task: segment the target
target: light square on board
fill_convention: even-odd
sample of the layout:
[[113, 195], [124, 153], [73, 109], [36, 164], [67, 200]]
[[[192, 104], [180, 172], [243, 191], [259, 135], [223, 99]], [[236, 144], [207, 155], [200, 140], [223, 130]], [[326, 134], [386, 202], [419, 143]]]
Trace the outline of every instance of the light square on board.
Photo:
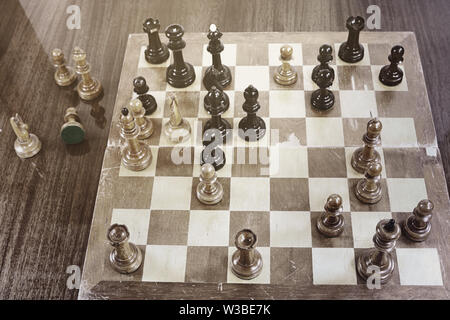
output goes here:
[[375, 91], [408, 91], [408, 87], [407, 82], [406, 75], [404, 71], [404, 67], [403, 66], [399, 66], [399, 67], [404, 73], [403, 79], [401, 83], [399, 85], [395, 86], [387, 86], [380, 82], [379, 78], [379, 74], [383, 65], [372, 65], [371, 68], [373, 80], [374, 88]]
[[146, 248], [142, 281], [163, 282], [184, 282], [185, 278], [186, 261], [187, 253], [187, 246], [149, 245], [148, 245]]
[[[141, 76], [145, 78], [148, 88], [149, 86], [149, 91], [146, 93], [153, 95], [154, 92], [164, 92], [167, 86], [166, 79], [166, 68], [141, 68], [137, 70], [136, 77]], [[133, 98], [137, 96], [133, 89]]]
[[231, 262], [233, 253], [237, 250], [233, 247], [228, 247], [228, 264], [227, 279], [227, 283], [260, 284], [270, 284], [270, 247], [258, 247], [257, 249], [260, 253], [262, 257], [263, 263], [263, 267], [260, 275], [254, 279], [248, 280], [244, 280], [239, 278], [233, 274], [231, 267]]
[[312, 262], [312, 248], [283, 248], [271, 247], [270, 250], [271, 284], [302, 285], [313, 285]]
[[188, 210], [152, 210], [150, 216], [151, 216], [148, 231], [148, 235], [147, 244], [152, 245], [186, 245], [188, 236], [189, 212]]
[[384, 219], [391, 219], [393, 215], [389, 212], [352, 212], [351, 215], [353, 235], [353, 242], [355, 248], [371, 248], [374, 246], [373, 241], [373, 237], [375, 233], [378, 222]]
[[237, 44], [236, 61], [236, 65], [241, 66], [269, 66], [268, 53], [267, 44], [262, 42], [254, 41], [246, 41]]
[[342, 120], [341, 118], [306, 118], [307, 145], [311, 147], [344, 147], [344, 138]]
[[389, 192], [389, 196], [391, 209], [391, 212], [411, 212], [417, 205], [420, 201], [424, 199], [428, 199], [426, 187], [424, 179], [402, 178], [387, 178], [387, 184]]
[[151, 205], [152, 210], [190, 210], [190, 205], [192, 182], [192, 177], [155, 177]]
[[201, 87], [202, 77], [202, 67], [200, 66], [194, 66], [195, 75], [196, 75], [195, 79], [193, 83], [187, 87], [183, 88], [176, 88], [167, 83], [166, 87], [166, 91], [178, 92], [189, 91], [200, 91]]
[[357, 285], [357, 279], [355, 265], [355, 257], [353, 248], [312, 248], [313, 281], [314, 285]]
[[308, 178], [309, 186], [309, 197], [310, 201], [311, 211], [323, 211], [324, 206], [328, 197], [333, 194], [338, 194], [342, 197], [343, 203], [343, 207], [344, 211], [349, 212], [350, 210], [350, 205], [348, 183], [346, 178]]
[[126, 225], [129, 231], [130, 235], [130, 241], [137, 245], [146, 245], [150, 215], [150, 209], [113, 209], [111, 220], [111, 224], [122, 224]]
[[162, 68], [160, 69], [165, 71], [165, 68], [169, 66], [172, 58], [172, 52], [169, 51], [170, 56], [169, 57], [166, 61], [160, 64], [151, 64], [146, 61], [145, 56], [145, 51], [147, 47], [148, 46], [141, 46], [139, 59], [138, 68]]
[[382, 143], [383, 147], [416, 147], [418, 146], [414, 120], [413, 118], [379, 118], [383, 125], [383, 129], [381, 133]]
[[306, 147], [298, 146], [286, 146], [282, 144], [279, 144], [270, 148], [270, 177], [287, 178], [308, 178], [308, 153]]
[[[319, 88], [316, 83], [312, 80], [312, 72], [315, 66], [316, 65], [304, 65], [303, 68], [303, 76], [304, 90], [307, 91], [314, 91], [318, 89], [320, 89]], [[330, 66], [335, 72], [335, 78], [332, 85], [327, 89], [334, 91], [338, 91], [339, 89], [339, 76], [338, 74], [336, 65], [330, 65]]]
[[305, 117], [305, 96], [304, 91], [298, 90], [273, 90], [269, 92], [269, 102], [270, 108], [269, 110], [271, 118], [300, 118]]
[[[272, 66], [278, 66], [282, 64], [282, 61], [280, 57], [280, 48], [286, 43], [269, 43], [268, 47], [269, 65]], [[292, 47], [293, 51], [291, 60], [288, 62], [293, 66], [299, 66], [303, 64], [303, 52], [301, 43], [287, 43]]]
[[374, 87], [372, 77], [371, 70], [369, 66], [338, 66], [339, 84], [339, 90], [351, 90], [366, 91], [370, 90], [373, 91]]
[[228, 211], [220, 211], [200, 210], [194, 211], [194, 210], [190, 212], [188, 240], [188, 246], [228, 246], [229, 238], [229, 233], [230, 215]]
[[340, 96], [341, 110], [342, 117], [347, 118], [372, 118], [378, 116], [377, 105], [374, 91], [361, 91], [341, 90], [339, 93]]
[[270, 193], [269, 178], [262, 178], [258, 177], [256, 178], [235, 177], [231, 178], [230, 210], [239, 211], [268, 211], [270, 207]]
[[309, 212], [284, 212], [272, 211], [270, 214], [270, 247], [303, 247], [307, 248], [312, 246], [310, 214]]
[[208, 283], [224, 283], [227, 281], [228, 253], [228, 247], [223, 247], [204, 246], [200, 247], [188, 247], [187, 252], [186, 272], [185, 277], [185, 282]]
[[[237, 45], [235, 44], [231, 44], [225, 43], [224, 46], [224, 50], [220, 53], [222, 64], [223, 64], [227, 66], [235, 66], [236, 64], [236, 53]], [[208, 44], [204, 44], [203, 47], [203, 54], [202, 65], [208, 67], [212, 65], [212, 55], [207, 50]]]
[[157, 159], [158, 159], [158, 154], [159, 148], [157, 147], [150, 147], [150, 150], [152, 154], [152, 160], [150, 166], [143, 170], [139, 171], [133, 171], [128, 169], [124, 167], [122, 163], [121, 163], [119, 172], [119, 176], [122, 177], [151, 177], [155, 176]]
[[401, 285], [437, 286], [442, 286], [443, 283], [438, 252], [436, 248], [397, 248], [396, 251]]
[[249, 85], [253, 85], [258, 91], [269, 91], [269, 75], [270, 73], [269, 66], [237, 66], [235, 70], [235, 91], [239, 91], [244, 92]]
[[352, 66], [367, 66], [371, 64], [370, 59], [370, 55], [368, 45], [367, 43], [361, 43], [364, 49], [364, 56], [362, 60], [356, 63], [348, 63], [340, 59], [338, 55], [339, 50], [341, 43], [335, 43], [334, 46], [334, 50], [336, 53], [336, 61], [337, 65]]

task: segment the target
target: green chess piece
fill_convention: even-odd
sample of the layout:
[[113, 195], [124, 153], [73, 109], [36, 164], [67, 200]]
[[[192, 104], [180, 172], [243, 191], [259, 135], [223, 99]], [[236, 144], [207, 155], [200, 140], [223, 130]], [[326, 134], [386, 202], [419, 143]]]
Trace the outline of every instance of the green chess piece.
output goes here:
[[66, 111], [64, 118], [65, 123], [63, 125], [60, 132], [63, 140], [66, 144], [76, 144], [80, 143], [84, 140], [85, 134], [85, 130], [81, 123], [80, 124], [80, 119], [75, 108], [70, 107]]

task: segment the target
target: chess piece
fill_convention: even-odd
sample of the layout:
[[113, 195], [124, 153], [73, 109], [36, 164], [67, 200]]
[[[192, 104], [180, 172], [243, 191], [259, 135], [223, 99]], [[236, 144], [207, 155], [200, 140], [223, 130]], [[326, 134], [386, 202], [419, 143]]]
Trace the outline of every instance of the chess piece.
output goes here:
[[289, 62], [292, 58], [293, 48], [289, 45], [283, 45], [280, 49], [280, 55], [282, 62], [281, 67], [280, 65], [274, 75], [274, 81], [279, 84], [284, 86], [288, 86], [296, 83], [298, 78], [298, 74], [292, 67]]
[[[229, 108], [230, 103], [229, 98], [227, 94], [223, 89], [223, 88], [220, 83], [215, 79], [219, 76], [214, 76], [211, 81], [214, 83], [214, 87], [215, 87], [222, 92], [220, 96], [221, 100], [221, 105], [223, 105], [224, 112], [226, 112]], [[211, 99], [211, 95], [206, 94], [204, 100], [204, 107], [207, 112], [211, 114], [211, 107], [212, 103]], [[211, 73], [215, 75], [219, 73], [214, 67], [215, 66], [211, 66]]]
[[325, 210], [319, 217], [317, 220], [317, 227], [320, 233], [327, 237], [337, 237], [343, 232], [344, 228], [344, 218], [342, 215], [343, 207], [342, 202], [342, 197], [336, 194], [334, 194], [329, 196], [326, 203], [324, 208]]
[[173, 63], [167, 68], [166, 75], [167, 82], [173, 87], [178, 88], [183, 88], [187, 87], [192, 84], [195, 80], [196, 76], [195, 71], [192, 65], [184, 61], [182, 50], [186, 45], [185, 41], [181, 38], [184, 34], [184, 28], [180, 25], [173, 24], [168, 26], [165, 32], [167, 37], [169, 38], [168, 48], [173, 51]]
[[163, 126], [163, 131], [170, 141], [174, 143], [181, 143], [189, 139], [191, 132], [191, 128], [190, 124], [186, 120], [182, 118], [181, 114], [180, 114], [177, 100], [175, 96], [171, 96], [171, 106], [170, 104], [171, 111], [170, 118], [168, 122]]
[[25, 159], [26, 158], [30, 158], [37, 154], [41, 149], [41, 143], [38, 137], [34, 134], [29, 132], [29, 126], [23, 122], [22, 118], [17, 114], [10, 118], [10, 123], [17, 137], [14, 144], [15, 151], [18, 157]]
[[160, 64], [166, 61], [169, 57], [169, 51], [166, 45], [162, 43], [159, 36], [160, 24], [158, 19], [149, 18], [144, 21], [143, 26], [143, 31], [148, 34], [149, 43], [145, 51], [145, 57], [146, 61], [152, 64]]
[[136, 77], [133, 81], [134, 93], [138, 94], [138, 98], [142, 103], [145, 110], [145, 115], [147, 116], [152, 114], [156, 111], [157, 107], [157, 103], [155, 99], [152, 95], [148, 94], [149, 88], [144, 77], [138, 76], [140, 77]]
[[235, 245], [237, 249], [233, 254], [231, 263], [232, 265], [232, 272], [238, 277], [245, 280], [249, 280], [257, 277], [261, 273], [263, 265], [262, 255], [256, 250], [257, 237], [255, 233], [248, 229], [244, 229], [237, 234], [235, 238]]
[[381, 164], [377, 162], [370, 162], [365, 173], [365, 177], [360, 180], [356, 185], [355, 190], [355, 194], [358, 199], [362, 202], [368, 204], [374, 204], [380, 201], [382, 197], [382, 190], [380, 181], [382, 168]]
[[434, 206], [434, 204], [429, 200], [421, 200], [416, 207], [413, 212], [407, 219], [404, 224], [404, 230], [407, 237], [411, 240], [416, 242], [420, 242], [425, 241], [428, 237], [430, 233], [431, 229], [431, 222]]
[[382, 128], [382, 122], [375, 118], [369, 121], [367, 125], [367, 130], [362, 139], [364, 143], [364, 146], [355, 150], [352, 156], [351, 163], [352, 167], [359, 173], [364, 173], [367, 169], [369, 163], [374, 162], [380, 162], [381, 160], [380, 155], [376, 149], [374, 148], [380, 144], [380, 135]]
[[93, 100], [98, 97], [99, 97], [102, 92], [102, 86], [98, 80], [90, 75], [90, 71], [91, 69], [90, 65], [86, 60], [86, 52], [79, 47], [75, 47], [72, 54], [74, 60], [76, 64], [75, 70], [77, 74], [81, 75], [82, 79], [77, 88], [78, 94], [81, 99], [88, 101]]
[[134, 244], [129, 241], [129, 231], [125, 225], [114, 224], [109, 227], [107, 234], [107, 237], [110, 244], [113, 248], [109, 256], [109, 260], [111, 265], [113, 269], [120, 273], [125, 274], [129, 274], [135, 272], [141, 266], [142, 262], [142, 253], [140, 249]]
[[129, 104], [129, 109], [132, 113], [134, 117], [136, 125], [140, 128], [138, 136], [138, 139], [142, 139], [141, 140], [149, 138], [153, 134], [154, 128], [151, 118], [145, 116], [145, 110], [142, 103], [139, 99], [132, 99]]
[[203, 167], [204, 164], [210, 164], [214, 167], [215, 171], [218, 171], [224, 167], [226, 163], [226, 157], [224, 152], [219, 146], [221, 143], [214, 140], [212, 136], [205, 135], [202, 142], [204, 148], [201, 153], [200, 159], [200, 163]]
[[399, 63], [403, 61], [404, 49], [401, 45], [396, 45], [391, 49], [391, 53], [388, 58], [390, 62], [390, 65], [386, 65], [380, 70], [379, 77], [380, 82], [387, 86], [395, 86], [399, 85], [402, 81], [403, 77], [403, 71], [399, 67]]
[[[223, 36], [215, 24], [211, 24], [207, 37], [210, 40], [208, 45], [207, 50], [212, 56], [212, 63], [214, 64], [206, 69], [203, 81], [205, 88], [209, 91], [213, 85], [217, 87], [217, 83], [219, 83], [222, 90], [230, 84], [232, 80], [232, 76], [230, 70], [227, 66], [222, 64], [221, 57], [220, 53], [224, 50], [224, 46], [219, 39]], [[213, 72], [214, 69], [217, 72]]]
[[217, 175], [214, 168], [211, 164], [204, 164], [201, 168], [200, 182], [197, 186], [196, 193], [198, 200], [204, 204], [211, 205], [217, 204], [222, 200], [223, 196], [223, 187], [217, 179]]
[[357, 258], [357, 270], [360, 276], [365, 280], [372, 276], [374, 271], [374, 267], [379, 268], [380, 283], [384, 284], [388, 282], [392, 276], [395, 269], [395, 261], [391, 254], [401, 234], [400, 226], [392, 219], [386, 219], [379, 222], [376, 227], [376, 233], [373, 239], [374, 245], [375, 247], [366, 251]]
[[122, 157], [121, 162], [123, 166], [127, 169], [134, 171], [140, 171], [146, 169], [151, 163], [152, 159], [152, 155], [150, 149], [144, 142], [140, 142], [137, 140], [140, 132], [140, 129], [138, 125], [136, 125], [134, 118], [127, 108], [123, 108], [121, 111], [120, 122], [121, 129], [120, 132], [121, 137], [126, 141], [126, 146], [122, 150]]
[[257, 141], [263, 138], [266, 132], [266, 125], [263, 119], [255, 114], [260, 109], [260, 105], [257, 100], [258, 100], [259, 94], [257, 89], [251, 85], [245, 89], [244, 94], [245, 101], [243, 105], [243, 109], [248, 115], [240, 120], [239, 125], [239, 136], [246, 141]]
[[62, 126], [60, 132], [62, 140], [67, 144], [76, 144], [80, 143], [84, 140], [85, 134], [85, 130], [83, 126], [80, 122], [80, 118], [79, 117], [76, 109], [72, 107], [68, 107], [65, 113], [64, 120], [65, 123]]
[[319, 65], [315, 66], [312, 72], [312, 76], [311, 77], [314, 82], [316, 82], [317, 75], [319, 71], [324, 69], [328, 69], [332, 74], [333, 79], [335, 78], [334, 71], [334, 70], [329, 64], [333, 59], [332, 51], [332, 47], [330, 45], [324, 44], [319, 49], [319, 55], [318, 53], [317, 59], [320, 63]]
[[72, 68], [65, 65], [65, 60], [64, 55], [61, 49], [56, 48], [52, 52], [52, 57], [54, 66], [56, 69], [54, 76], [55, 82], [60, 86], [64, 87], [69, 86], [75, 82], [77, 78], [77, 74], [75, 72]]
[[359, 39], [360, 33], [364, 26], [365, 22], [363, 18], [359, 16], [355, 17], [352, 16], [347, 19], [346, 27], [349, 31], [348, 37], [346, 42], [342, 43], [339, 49], [338, 55], [341, 60], [348, 63], [354, 63], [358, 62], [362, 60], [364, 56], [364, 47], [359, 43]]
[[206, 140], [212, 141], [216, 139], [217, 136], [219, 144], [223, 144], [230, 140], [231, 130], [231, 125], [226, 120], [221, 118], [221, 116], [225, 111], [225, 107], [222, 103], [223, 99], [223, 91], [218, 90], [214, 85], [209, 91], [207, 95], [208, 99], [211, 104], [209, 108], [209, 112], [212, 118], [206, 122], [203, 133], [204, 137], [207, 135], [211, 137]]
[[312, 93], [311, 98], [311, 105], [313, 109], [318, 112], [323, 112], [328, 111], [332, 109], [334, 105], [335, 99], [333, 92], [326, 88], [331, 86], [334, 80], [334, 72], [335, 71], [331, 72], [327, 69], [322, 69], [317, 72], [317, 76], [314, 80], [319, 87], [320, 88]]

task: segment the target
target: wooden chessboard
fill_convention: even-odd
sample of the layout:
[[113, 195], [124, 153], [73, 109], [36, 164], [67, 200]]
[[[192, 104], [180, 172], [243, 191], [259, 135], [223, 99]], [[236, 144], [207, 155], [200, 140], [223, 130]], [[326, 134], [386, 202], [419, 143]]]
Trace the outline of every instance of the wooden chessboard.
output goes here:
[[[80, 299], [129, 298], [177, 299], [302, 299], [309, 298], [346, 299], [449, 298], [449, 199], [415, 36], [408, 32], [381, 33], [377, 32], [361, 33], [361, 41], [365, 48], [365, 57], [360, 63], [349, 65], [335, 56], [332, 65], [337, 75], [332, 88], [336, 98], [335, 108], [327, 114], [316, 114], [310, 109], [310, 95], [317, 88], [310, 78], [320, 46], [326, 43], [332, 45], [335, 53], [348, 34], [344, 32], [317, 33], [225, 33], [222, 39], [225, 45], [221, 60], [232, 69], [233, 81], [227, 92], [230, 98], [230, 109], [223, 115], [236, 129], [238, 121], [246, 114], [242, 111], [243, 90], [251, 83], [259, 90], [261, 109], [258, 114], [265, 119], [268, 131], [260, 142], [246, 143], [234, 134], [233, 143], [224, 147], [228, 163], [218, 173], [225, 192], [223, 202], [211, 207], [200, 204], [194, 192], [199, 180], [202, 124], [209, 118], [202, 104], [206, 92], [201, 78], [211, 62], [211, 56], [206, 50], [207, 34], [186, 34], [185, 60], [195, 66], [197, 80], [189, 87], [181, 90], [170, 87], [164, 79], [169, 61], [161, 65], [150, 65], [143, 59], [147, 39], [145, 34], [129, 35], [108, 143], [105, 154], [79, 295]], [[356, 273], [355, 258], [371, 246], [376, 224], [380, 219], [392, 217], [402, 223], [421, 199], [431, 199], [435, 205], [431, 237], [424, 243], [413, 243], [402, 235], [394, 253], [397, 268], [391, 281], [381, 289], [369, 290]], [[133, 173], [120, 166], [119, 110], [134, 97], [132, 82], [136, 76], [145, 76], [159, 109], [151, 116], [156, 130], [146, 142], [151, 146], [153, 161], [149, 169]], [[383, 199], [376, 205], [361, 204], [354, 195], [353, 188], [360, 175], [351, 168], [350, 161], [353, 150], [361, 145], [370, 115], [379, 117], [383, 124], [381, 153], [383, 168]], [[115, 222], [128, 225], [132, 241], [142, 249], [144, 261], [140, 269], [132, 275], [120, 275], [111, 268], [108, 258], [111, 248], [106, 239], [107, 228]], [[264, 260], [262, 275], [250, 281], [239, 280], [230, 272], [230, 257], [234, 249], [234, 235], [243, 228], [251, 228], [258, 235], [258, 248]], [[176, 93], [182, 114], [192, 125], [192, 139], [182, 144], [182, 154], [192, 161], [176, 165], [170, 158], [175, 146], [161, 134], [161, 126], [168, 120], [170, 92]], [[328, 195], [339, 193], [344, 201], [345, 231], [339, 238], [327, 239], [318, 233], [315, 223]], [[386, 64], [391, 46], [399, 44], [405, 48], [404, 79], [400, 86], [389, 88], [378, 81], [379, 69]], [[286, 42], [294, 48], [292, 64], [299, 75], [298, 83], [290, 87], [278, 86], [272, 78], [279, 63], [279, 48]]]

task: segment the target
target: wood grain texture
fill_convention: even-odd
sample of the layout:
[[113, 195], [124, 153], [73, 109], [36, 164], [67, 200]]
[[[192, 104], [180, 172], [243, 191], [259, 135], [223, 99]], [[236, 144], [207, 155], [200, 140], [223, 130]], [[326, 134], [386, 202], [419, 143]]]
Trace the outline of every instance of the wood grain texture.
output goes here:
[[[163, 27], [173, 22], [182, 24], [187, 32], [204, 32], [213, 21], [224, 31], [344, 31], [345, 20], [350, 14], [366, 16], [366, 9], [371, 4], [378, 4], [382, 11], [382, 31], [415, 31], [417, 39], [444, 167], [447, 173], [447, 185], [450, 185], [450, 127], [450, 93], [446, 86], [450, 81], [447, 57], [450, 47], [450, 35], [446, 20], [450, 13], [450, 4], [445, 0], [422, 1], [418, 0], [378, 1], [344, 0], [340, 1], [324, 0], [305, 1], [283, 0], [274, 1], [242, 0], [217, 1], [195, 0], [186, 1], [138, 0], [38, 0], [2, 0], [0, 4], [0, 171], [2, 179], [0, 183], [0, 221], [2, 228], [0, 235], [0, 299], [76, 299], [77, 291], [66, 289], [66, 266], [83, 264], [100, 172], [128, 34], [140, 32], [142, 21], [149, 16], [158, 17]], [[95, 110], [104, 108], [104, 118], [95, 119], [90, 114], [93, 106], [80, 102], [72, 87], [66, 90], [56, 87], [53, 80], [54, 69], [48, 55], [55, 46], [61, 48], [67, 56], [76, 44], [86, 49], [93, 68], [92, 73], [101, 80], [106, 93]], [[7, 119], [18, 111], [43, 142], [43, 149], [34, 159], [22, 160], [15, 155], [13, 148], [14, 136]], [[80, 116], [87, 131], [87, 139], [82, 145], [66, 147], [58, 135], [66, 106], [78, 107]], [[68, 30], [66, 26], [66, 8], [74, 3], [81, 6], [81, 30]]]

